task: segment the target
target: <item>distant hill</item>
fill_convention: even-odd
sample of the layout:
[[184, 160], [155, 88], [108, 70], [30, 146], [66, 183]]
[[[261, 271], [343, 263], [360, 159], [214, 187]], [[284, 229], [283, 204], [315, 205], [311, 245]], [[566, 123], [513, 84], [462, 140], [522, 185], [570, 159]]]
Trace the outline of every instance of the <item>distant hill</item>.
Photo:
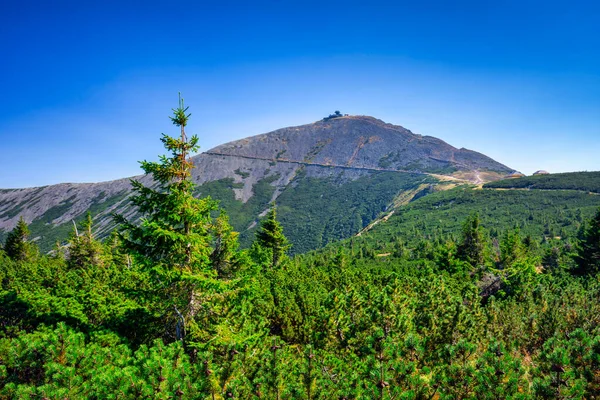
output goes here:
[[[400, 247], [414, 250], [424, 243], [430, 246], [445, 241], [450, 238], [456, 240], [461, 237], [463, 224], [468, 217], [477, 213], [481, 220], [481, 224], [497, 243], [505, 232], [518, 228], [523, 238], [529, 235], [538, 247], [545, 242], [552, 244], [563, 243], [568, 247], [574, 243], [582, 224], [591, 219], [600, 207], [600, 195], [594, 190], [586, 190], [572, 189], [576, 186], [565, 183], [552, 189], [530, 187], [516, 188], [492, 188], [496, 183], [483, 185], [483, 189], [473, 185], [462, 185], [448, 190], [435, 192], [389, 211], [373, 222], [357, 236], [334, 245], [362, 249], [370, 249], [380, 255], [393, 254]], [[567, 182], [571, 182], [581, 173], [559, 174], [567, 177]], [[600, 172], [585, 173], [587, 177], [600, 176]]]
[[371, 231], [361, 234], [370, 240], [392, 245], [398, 238], [405, 242], [414, 242], [424, 239], [441, 239], [449, 235], [460, 236], [463, 222], [470, 215], [478, 213], [485, 228], [491, 231], [492, 236], [518, 227], [523, 235], [531, 235], [536, 238], [545, 237], [549, 239], [559, 237], [564, 240], [574, 238], [582, 222], [592, 217], [600, 205], [600, 196], [579, 191], [563, 190], [550, 191], [540, 190], [514, 190], [478, 189], [467, 186], [462, 186], [447, 191], [434, 193], [397, 209], [386, 221], [375, 225]]
[[537, 175], [512, 179], [508, 179], [488, 183], [483, 187], [488, 188], [523, 189], [567, 190], [578, 190], [596, 193], [600, 193], [600, 172], [575, 172], [571, 173], [564, 173]]
[[[305, 125], [286, 128], [220, 145], [192, 158], [196, 166], [193, 175], [199, 197], [209, 195], [221, 201], [222, 206], [228, 211], [234, 228], [240, 232], [242, 244], [249, 244], [258, 221], [273, 201], [278, 204], [285, 232], [290, 237], [294, 252], [302, 252], [320, 247], [332, 241], [350, 236], [367, 226], [383, 212], [444, 187], [451, 183], [480, 183], [502, 178], [514, 170], [482, 154], [466, 149], [458, 149], [437, 138], [415, 134], [408, 130], [368, 116], [342, 116]], [[65, 240], [74, 222], [81, 220], [88, 210], [93, 214], [98, 236], [107, 235], [114, 227], [110, 214], [117, 212], [136, 217], [127, 200], [130, 193], [129, 179], [108, 182], [83, 184], [62, 184], [36, 188], [0, 190], [0, 239], [23, 215], [41, 248], [48, 251], [57, 240]], [[147, 184], [153, 184], [148, 176], [137, 176]]]

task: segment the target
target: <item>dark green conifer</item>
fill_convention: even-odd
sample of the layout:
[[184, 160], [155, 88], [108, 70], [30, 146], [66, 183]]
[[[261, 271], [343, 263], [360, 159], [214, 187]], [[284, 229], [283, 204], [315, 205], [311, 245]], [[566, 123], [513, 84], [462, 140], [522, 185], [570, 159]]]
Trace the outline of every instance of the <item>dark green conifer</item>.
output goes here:
[[31, 255], [32, 249], [32, 245], [28, 240], [30, 232], [22, 216], [13, 230], [8, 235], [5, 242], [4, 250], [10, 258], [16, 261], [24, 261]]
[[88, 213], [86, 219], [82, 225], [83, 230], [80, 234], [76, 229], [72, 232], [68, 248], [67, 263], [70, 268], [83, 268], [91, 266], [102, 266], [104, 262], [103, 255], [103, 249], [101, 243], [94, 238], [92, 229], [93, 221], [90, 213]]
[[136, 225], [122, 217], [117, 217], [127, 245], [145, 261], [151, 264], [160, 264], [166, 269], [190, 273], [205, 273], [209, 272], [210, 239], [211, 211], [217, 210], [217, 203], [209, 198], [197, 199], [193, 196], [194, 184], [191, 180], [192, 162], [189, 158], [190, 153], [199, 150], [197, 135], [188, 138], [185, 131], [190, 115], [180, 97], [179, 107], [173, 110], [172, 123], [180, 128], [180, 138], [174, 138], [164, 134], [161, 140], [171, 156], [161, 156], [159, 162], [141, 161], [141, 167], [146, 173], [151, 175], [157, 185], [147, 186], [137, 180], [131, 181], [135, 195], [130, 199], [143, 216], [141, 224]]
[[600, 272], [600, 208], [594, 217], [581, 229], [579, 241], [575, 258], [577, 265], [575, 272], [579, 275], [583, 275], [594, 274]]
[[213, 245], [212, 243], [213, 250], [210, 256], [211, 263], [217, 272], [219, 277], [227, 277], [231, 275], [235, 266], [235, 257], [238, 247], [238, 240], [237, 242], [238, 233], [234, 231], [232, 227], [229, 223], [229, 219], [227, 213], [222, 210], [220, 214], [214, 221], [211, 228], [214, 236]]
[[516, 262], [526, 257], [526, 249], [520, 237], [519, 228], [506, 232], [500, 244], [501, 255], [500, 256], [500, 261], [502, 268], [509, 268]]
[[[138, 180], [131, 180], [134, 193], [131, 200], [139, 212], [143, 216], [139, 225], [120, 216], [116, 216], [124, 244], [133, 254], [140, 261], [152, 272], [162, 288], [163, 306], [170, 307], [170, 311], [162, 311], [172, 317], [171, 323], [175, 325], [176, 337], [183, 338], [194, 318], [201, 308], [206, 309], [210, 292], [220, 291], [220, 285], [216, 280], [217, 272], [212, 263], [217, 255], [217, 261], [222, 264], [224, 260], [222, 249], [216, 251], [211, 247], [214, 243], [212, 212], [217, 209], [217, 203], [209, 197], [198, 199], [194, 197], [195, 186], [191, 179], [192, 162], [189, 155], [199, 149], [197, 135], [188, 137], [185, 131], [190, 115], [180, 96], [178, 108], [174, 109], [171, 120], [180, 130], [180, 136], [176, 138], [163, 134], [161, 140], [171, 156], [161, 156], [159, 162], [141, 161], [141, 168], [153, 177], [155, 184], [148, 187]], [[225, 232], [224, 225], [227, 221], [222, 219], [220, 231]]]
[[273, 206], [263, 221], [259, 230], [256, 235], [257, 243], [260, 246], [268, 250], [271, 254], [272, 263], [271, 266], [274, 267], [278, 265], [285, 252], [289, 249], [290, 245], [287, 239], [284, 235], [282, 226], [277, 220], [277, 214], [276, 207]]
[[477, 394], [477, 398], [488, 400], [515, 398], [520, 393], [524, 396], [528, 390], [528, 385], [524, 378], [525, 372], [521, 365], [520, 360], [513, 357], [504, 347], [501, 343], [492, 342], [476, 362], [475, 381], [476, 381], [475, 390]]
[[463, 234], [462, 239], [457, 248], [457, 254], [458, 258], [469, 263], [472, 267], [476, 268], [481, 266], [485, 263], [486, 255], [486, 249], [485, 236], [482, 228], [480, 224], [480, 219], [478, 214], [475, 214], [467, 218], [463, 226]]

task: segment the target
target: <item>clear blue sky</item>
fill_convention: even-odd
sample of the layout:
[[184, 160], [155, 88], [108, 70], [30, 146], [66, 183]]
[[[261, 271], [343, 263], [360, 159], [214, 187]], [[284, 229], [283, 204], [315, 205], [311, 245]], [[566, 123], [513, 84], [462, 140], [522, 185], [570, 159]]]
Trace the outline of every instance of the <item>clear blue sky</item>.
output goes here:
[[336, 110], [351, 114], [371, 115], [419, 133], [438, 137], [453, 145], [480, 151], [526, 174], [542, 168], [552, 171], [600, 170], [600, 4], [596, 1], [346, 1], [342, 2], [273, 0], [269, 1], [52, 1], [2, 0], [0, 12], [0, 187], [23, 187], [65, 182], [94, 182], [140, 174], [138, 160], [155, 158], [164, 152], [159, 141], [160, 132], [177, 134], [167, 118], [181, 90], [193, 114], [188, 132], [198, 134], [203, 151], [224, 142], [288, 126], [313, 122]]

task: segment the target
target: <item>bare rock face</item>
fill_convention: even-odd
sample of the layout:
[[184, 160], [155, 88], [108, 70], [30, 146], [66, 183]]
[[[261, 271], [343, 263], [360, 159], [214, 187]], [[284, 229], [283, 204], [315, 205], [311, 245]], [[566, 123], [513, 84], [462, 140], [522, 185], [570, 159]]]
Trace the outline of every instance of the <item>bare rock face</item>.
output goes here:
[[[298, 184], [303, 179], [334, 179], [337, 186], [384, 171], [451, 177], [476, 182], [498, 179], [514, 171], [478, 152], [456, 148], [434, 137], [417, 135], [400, 126], [392, 125], [368, 116], [344, 116], [301, 126], [285, 128], [221, 145], [194, 157], [193, 180], [201, 189], [211, 182], [228, 181], [236, 201], [246, 204], [252, 199], [260, 182], [267, 182], [273, 190], [268, 199], [262, 199], [264, 204], [252, 211], [257, 218], [269, 201], [274, 201], [288, 188]], [[55, 240], [52, 234], [53, 227], [62, 227], [62, 233], [89, 210], [93, 214], [99, 235], [105, 235], [113, 228], [111, 215], [115, 212], [131, 215], [135, 212], [127, 201], [131, 188], [128, 178], [109, 182], [76, 184], [68, 183], [35, 188], [0, 190], [0, 238], [15, 226], [21, 216], [30, 224], [33, 233], [46, 247], [50, 240]], [[148, 186], [153, 181], [146, 176], [137, 176]]]
[[443, 170], [447, 172], [462, 170], [484, 170], [497, 172], [506, 175], [513, 170], [480, 153], [465, 149], [457, 149], [437, 138], [415, 134], [400, 126], [391, 125], [372, 117], [362, 116], [347, 116], [296, 127], [287, 128], [221, 145], [207, 152], [211, 154], [224, 154], [252, 158], [275, 159], [317, 164], [376, 169], [433, 172]]

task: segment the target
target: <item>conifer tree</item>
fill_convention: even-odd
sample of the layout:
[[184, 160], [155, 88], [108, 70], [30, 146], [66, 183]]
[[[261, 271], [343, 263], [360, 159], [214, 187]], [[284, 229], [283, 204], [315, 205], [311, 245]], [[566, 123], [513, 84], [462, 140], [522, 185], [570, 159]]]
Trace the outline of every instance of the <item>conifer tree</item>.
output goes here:
[[500, 262], [503, 268], [510, 268], [515, 262], [523, 259], [526, 255], [526, 249], [520, 237], [520, 233], [518, 228], [506, 232], [500, 244], [501, 253], [500, 258]]
[[180, 97], [179, 107], [173, 110], [172, 123], [180, 128], [180, 138], [174, 138], [164, 134], [161, 140], [171, 156], [161, 156], [159, 162], [141, 161], [141, 166], [144, 171], [152, 176], [158, 187], [148, 187], [136, 180], [131, 181], [135, 195], [130, 199], [143, 216], [140, 225], [136, 225], [118, 216], [122, 232], [127, 232], [126, 242], [129, 247], [149, 262], [162, 264], [171, 269], [191, 273], [206, 272], [209, 263], [210, 245], [209, 229], [211, 222], [211, 212], [217, 208], [216, 202], [209, 198], [197, 199], [193, 196], [194, 185], [190, 178], [193, 164], [189, 158], [189, 154], [198, 150], [198, 139], [196, 135], [188, 138], [185, 131], [190, 115]]
[[463, 226], [463, 235], [462, 240], [457, 249], [457, 254], [458, 258], [469, 263], [473, 267], [475, 268], [483, 265], [485, 261], [485, 236], [482, 228], [480, 224], [480, 219], [478, 213], [467, 218]]
[[120, 216], [116, 216], [124, 244], [155, 276], [162, 287], [162, 295], [168, 299], [165, 304], [171, 303], [171, 313], [172, 322], [176, 327], [176, 337], [181, 340], [185, 334], [186, 327], [198, 312], [203, 302], [198, 295], [204, 288], [204, 292], [218, 290], [219, 285], [216, 279], [216, 272], [211, 263], [213, 237], [211, 212], [217, 209], [217, 203], [209, 197], [198, 199], [193, 196], [195, 186], [191, 179], [192, 162], [189, 155], [199, 149], [197, 135], [188, 137], [185, 130], [190, 116], [181, 96], [178, 107], [173, 110], [172, 123], [180, 128], [180, 136], [176, 138], [163, 134], [161, 140], [171, 156], [161, 156], [159, 162], [141, 161], [141, 168], [153, 177], [155, 186], [147, 186], [136, 180], [131, 181], [135, 195], [130, 199], [141, 215], [141, 223], [137, 224]]
[[273, 206], [268, 213], [259, 230], [256, 235], [257, 244], [271, 252], [272, 267], [276, 267], [285, 253], [290, 247], [290, 245], [287, 239], [284, 235], [282, 226], [277, 220], [277, 211], [275, 206]]
[[28, 239], [30, 233], [27, 225], [21, 216], [16, 226], [7, 236], [4, 247], [6, 254], [12, 259], [16, 261], [25, 261], [31, 254], [32, 246]]
[[498, 269], [490, 268], [490, 270], [500, 278], [502, 282], [502, 290], [498, 293], [501, 295], [521, 296], [529, 289], [535, 278], [536, 274], [536, 268], [540, 262], [539, 258], [529, 253], [520, 237], [519, 228], [506, 232], [500, 244], [501, 251]]
[[492, 342], [475, 363], [476, 368], [475, 375], [476, 384], [475, 389], [478, 398], [488, 400], [511, 398], [527, 391], [527, 385], [524, 381], [524, 372], [520, 360], [513, 357], [510, 353], [506, 351], [501, 343]]
[[600, 272], [600, 208], [596, 214], [586, 226], [582, 228], [576, 255], [575, 260], [577, 263], [576, 274], [581, 275], [594, 274]]
[[103, 249], [101, 243], [94, 238], [92, 230], [93, 221], [90, 213], [88, 213], [86, 219], [82, 224], [83, 230], [80, 235], [75, 228], [69, 241], [69, 244], [67, 262], [70, 268], [83, 268], [91, 266], [102, 266], [104, 262], [103, 257]]
[[212, 230], [214, 235], [213, 246], [213, 250], [210, 256], [211, 264], [216, 270], [219, 277], [226, 277], [230, 276], [235, 265], [235, 255], [238, 248], [238, 240], [237, 242], [238, 233], [234, 231], [229, 222], [227, 213], [222, 209], [220, 213], [212, 225]]

